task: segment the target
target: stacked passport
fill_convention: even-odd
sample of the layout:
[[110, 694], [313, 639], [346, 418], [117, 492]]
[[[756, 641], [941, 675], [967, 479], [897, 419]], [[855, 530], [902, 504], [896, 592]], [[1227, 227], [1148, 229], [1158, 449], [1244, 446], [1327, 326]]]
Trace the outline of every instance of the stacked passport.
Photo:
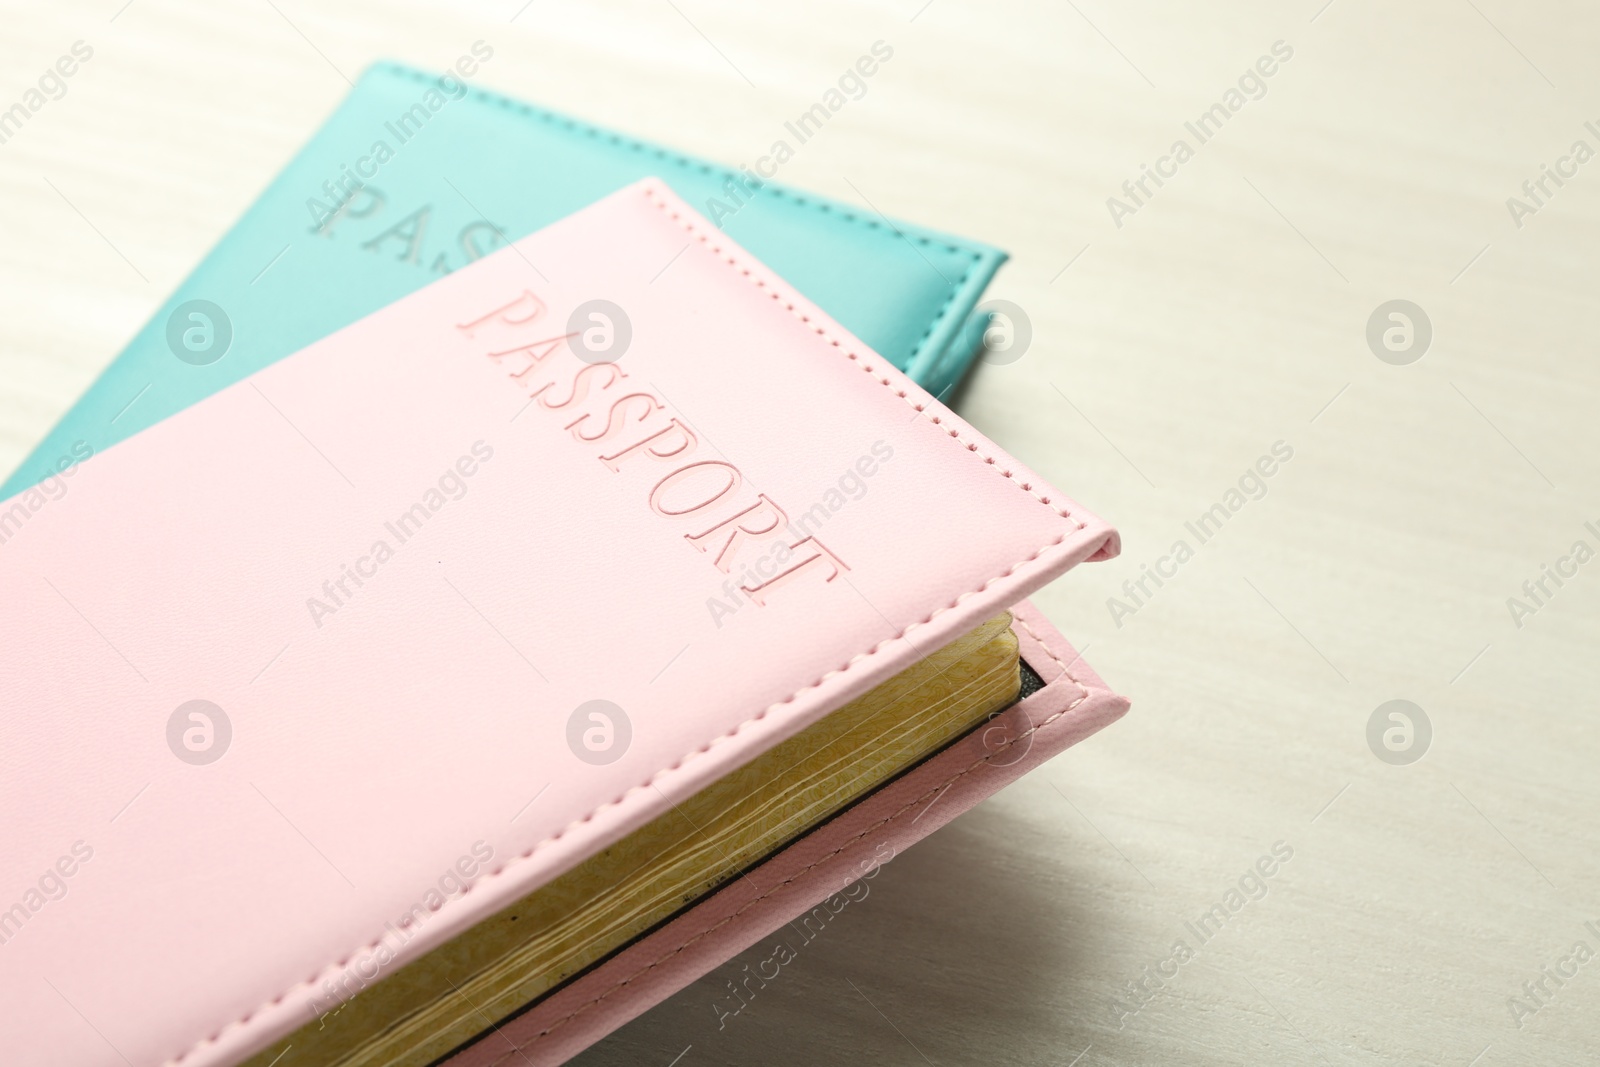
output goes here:
[[[283, 289], [248, 292], [226, 282], [273, 240], [303, 156], [174, 299], [178, 325], [152, 324], [37, 454], [75, 456], [71, 465], [26, 465], [0, 509], [0, 591], [27, 626], [0, 653], [7, 753], [0, 803], [10, 815], [0, 916], [0, 1044], [26, 1064], [387, 1065], [557, 1063], [825, 901], [984, 797], [1127, 710], [1024, 597], [1077, 563], [1116, 554], [1116, 532], [986, 440], [902, 371], [947, 379], [973, 293], [935, 292], [899, 259], [898, 243], [928, 241], [986, 274], [1000, 257], [761, 188], [781, 210], [740, 213], [767, 253], [760, 259], [692, 207], [693, 174], [633, 180], [528, 236], [432, 280], [355, 261], [325, 233], [302, 242], [329, 273], [282, 271]], [[369, 76], [307, 154], [326, 152], [414, 77], [386, 67]], [[514, 120], [662, 165], [676, 158], [485, 97], [488, 125]], [[763, 259], [785, 263], [840, 303], [827, 312]], [[113, 422], [101, 417], [137, 379], [149, 385]]]

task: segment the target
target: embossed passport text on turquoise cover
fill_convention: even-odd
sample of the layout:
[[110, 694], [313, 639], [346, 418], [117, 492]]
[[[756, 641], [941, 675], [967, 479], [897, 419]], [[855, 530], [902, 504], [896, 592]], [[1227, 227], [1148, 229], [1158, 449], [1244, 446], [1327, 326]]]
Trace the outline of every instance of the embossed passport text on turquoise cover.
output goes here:
[[7, 481], [0, 500], [20, 492], [90, 450], [99, 451], [408, 294], [438, 277], [653, 173], [804, 294], [936, 396], [955, 383], [970, 363], [982, 331], [973, 310], [1006, 254], [990, 246], [885, 219], [874, 212], [782, 188], [744, 171], [715, 165], [478, 89], [466, 80], [384, 63], [369, 69], [335, 113]]

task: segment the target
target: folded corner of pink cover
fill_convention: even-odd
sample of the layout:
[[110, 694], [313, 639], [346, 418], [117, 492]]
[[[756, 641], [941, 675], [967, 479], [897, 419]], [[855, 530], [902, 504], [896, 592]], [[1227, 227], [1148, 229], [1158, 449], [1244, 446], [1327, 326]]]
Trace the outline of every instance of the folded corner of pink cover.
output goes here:
[[1010, 608], [1022, 657], [1046, 685], [747, 872], [512, 1019], [498, 1025], [447, 1059], [444, 1067], [497, 1067], [515, 1062], [543, 1067], [563, 1062], [871, 872], [876, 866], [922, 839], [1042, 763], [1124, 715], [1130, 703], [1109, 689], [1052, 624], [1028, 601]]

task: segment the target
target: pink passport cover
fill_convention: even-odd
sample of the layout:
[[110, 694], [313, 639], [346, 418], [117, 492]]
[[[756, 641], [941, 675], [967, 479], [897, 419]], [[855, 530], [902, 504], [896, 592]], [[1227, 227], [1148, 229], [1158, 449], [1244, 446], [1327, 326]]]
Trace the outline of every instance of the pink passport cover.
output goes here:
[[[232, 1064], [563, 871], [1076, 564], [1116, 553], [1115, 531], [1011, 459], [752, 260], [655, 181], [644, 181], [462, 270], [81, 464], [55, 499], [22, 501], [26, 515], [0, 547], [0, 591], [17, 620], [0, 655], [5, 737], [0, 796], [7, 823], [0, 902], [0, 1048], [26, 1064]], [[567, 340], [575, 310], [598, 298], [624, 310], [633, 336], [615, 364], [582, 359]], [[619, 758], [598, 767], [578, 757], [581, 704], [610, 700], [632, 726]], [[180, 705], [210, 700], [227, 716], [222, 758], [187, 761]]]

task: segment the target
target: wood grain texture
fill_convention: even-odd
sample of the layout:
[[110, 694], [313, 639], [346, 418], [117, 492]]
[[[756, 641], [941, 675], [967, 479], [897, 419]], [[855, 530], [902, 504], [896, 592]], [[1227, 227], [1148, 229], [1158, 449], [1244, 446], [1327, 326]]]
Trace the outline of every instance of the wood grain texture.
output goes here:
[[[497, 49], [479, 83], [732, 164], [751, 161], [878, 39], [896, 50], [868, 88], [782, 169], [781, 180], [1006, 247], [1015, 255], [991, 292], [1026, 309], [1034, 338], [1020, 359], [983, 365], [955, 401], [976, 426], [1124, 530], [1124, 557], [1075, 572], [1036, 600], [1135, 706], [1126, 719], [896, 860], [804, 954], [720, 1031], [714, 1003], [741, 965], [730, 964], [585, 1054], [582, 1064], [1358, 1064], [1585, 1064], [1600, 1046], [1600, 961], [1529, 1000], [1525, 989], [1600, 925], [1595, 693], [1600, 691], [1600, 562], [1583, 566], [1517, 626], [1506, 602], [1600, 523], [1600, 372], [1594, 356], [1600, 161], [1582, 166], [1517, 225], [1505, 201], [1600, 127], [1600, 14], [1576, 3], [1444, 2], [1042, 4], [1023, 0], [758, 5], [709, 0], [433, 4], [414, 0], [132, 0], [38, 4], [0, 3], [0, 109], [81, 38], [96, 54], [0, 153], [0, 465], [17, 463], [332, 109], [362, 66], [384, 56], [440, 68], [480, 37]], [[1410, 366], [1380, 362], [1364, 338], [1373, 309], [1395, 298], [1416, 302], [1432, 320], [1432, 347]], [[1434, 739], [1419, 763], [1392, 767], [1367, 748], [1368, 717], [1396, 697], [1426, 709]], [[1281, 40], [1294, 52], [1203, 146], [1185, 130]], [[1203, 544], [1187, 528], [1281, 440], [1294, 455]], [[1117, 226], [1106, 202], [1183, 137], [1198, 149]], [[1122, 618], [1106, 604], [1183, 539], [1194, 553]], [[1236, 912], [1226, 895], [1278, 841], [1294, 851]], [[1220, 901], [1229, 917], [1204, 944], [1187, 927]], [[1194, 957], [1137, 995], [1182, 938]]]

